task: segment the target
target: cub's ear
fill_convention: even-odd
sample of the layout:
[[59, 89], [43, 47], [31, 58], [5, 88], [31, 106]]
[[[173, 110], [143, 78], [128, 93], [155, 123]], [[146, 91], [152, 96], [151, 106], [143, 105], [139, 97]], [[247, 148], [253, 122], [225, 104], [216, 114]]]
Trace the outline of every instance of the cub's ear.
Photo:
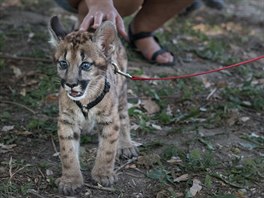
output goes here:
[[56, 47], [59, 41], [63, 39], [67, 34], [67, 33], [64, 29], [64, 28], [61, 24], [58, 17], [57, 16], [53, 16], [50, 20], [49, 26], [49, 30], [51, 37], [50, 42], [52, 46]]
[[105, 21], [96, 31], [94, 35], [94, 41], [96, 44], [102, 51], [106, 56], [109, 56], [115, 49], [114, 41], [115, 42], [117, 38], [117, 33], [116, 29], [114, 25], [111, 21]]

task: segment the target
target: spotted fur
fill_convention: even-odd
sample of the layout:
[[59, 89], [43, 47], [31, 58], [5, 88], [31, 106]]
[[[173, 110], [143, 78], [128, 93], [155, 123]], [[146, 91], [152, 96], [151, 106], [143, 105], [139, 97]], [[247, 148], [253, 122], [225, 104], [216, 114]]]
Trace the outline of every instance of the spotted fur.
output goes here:
[[[95, 121], [99, 130], [99, 142], [95, 164], [92, 170], [92, 178], [103, 185], [107, 186], [112, 185], [116, 178], [114, 171], [115, 156], [121, 156], [130, 158], [137, 155], [137, 151], [131, 141], [130, 134], [129, 118], [127, 108], [127, 85], [124, 77], [114, 73], [112, 63], [116, 63], [123, 72], [126, 72], [127, 60], [125, 51], [118, 38], [114, 25], [110, 22], [105, 22], [97, 29], [95, 33], [90, 33], [86, 31], [78, 31], [67, 34], [61, 25], [57, 17], [53, 17], [50, 22], [51, 43], [55, 47], [54, 60], [57, 64], [57, 70], [62, 84], [59, 94], [59, 106], [58, 133], [62, 166], [62, 175], [57, 181], [60, 192], [67, 195], [74, 194], [75, 190], [83, 185], [83, 177], [80, 170], [79, 151], [80, 133], [86, 128], [85, 125], [92, 125]], [[106, 80], [110, 85], [110, 90], [105, 95], [102, 100], [88, 111], [86, 118], [81, 109], [74, 101], [79, 101], [80, 104], [85, 106], [95, 100], [103, 92]]]

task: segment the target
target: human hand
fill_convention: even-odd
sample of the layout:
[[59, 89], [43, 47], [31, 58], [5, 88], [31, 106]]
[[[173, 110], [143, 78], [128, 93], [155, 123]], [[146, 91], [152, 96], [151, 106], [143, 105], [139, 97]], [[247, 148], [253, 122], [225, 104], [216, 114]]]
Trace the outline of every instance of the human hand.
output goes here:
[[97, 1], [97, 0], [90, 4], [87, 0], [87, 5], [89, 9], [88, 13], [83, 20], [81, 24], [79, 29], [84, 31], [88, 29], [90, 27], [94, 29], [96, 29], [100, 26], [103, 21], [108, 20], [112, 21], [116, 26], [117, 30], [120, 34], [120, 35], [126, 39], [127, 39], [127, 35], [122, 17], [119, 14], [115, 8], [112, 1]]

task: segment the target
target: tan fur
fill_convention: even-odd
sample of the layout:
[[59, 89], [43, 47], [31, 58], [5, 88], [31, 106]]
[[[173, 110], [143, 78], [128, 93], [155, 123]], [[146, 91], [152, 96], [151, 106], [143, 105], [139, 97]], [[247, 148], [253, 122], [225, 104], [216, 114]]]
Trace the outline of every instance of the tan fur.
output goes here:
[[[87, 124], [95, 121], [99, 129], [99, 142], [96, 160], [92, 172], [92, 176], [95, 181], [107, 186], [112, 185], [116, 178], [114, 171], [114, 164], [116, 155], [130, 158], [137, 155], [137, 151], [131, 142], [129, 120], [127, 109], [126, 81], [124, 77], [114, 73], [112, 63], [117, 64], [122, 71], [126, 72], [127, 60], [125, 51], [118, 38], [113, 24], [109, 22], [105, 22], [95, 33], [81, 32], [79, 31], [70, 33], [65, 36], [61, 36], [56, 29], [56, 20], [51, 26], [51, 32], [53, 44], [56, 47], [54, 55], [54, 59], [58, 64], [58, 74], [62, 81], [62, 86], [60, 90], [59, 99], [58, 137], [59, 137], [62, 168], [62, 175], [57, 181], [60, 191], [66, 195], [73, 194], [75, 190], [83, 184], [83, 178], [80, 170], [79, 155], [79, 145], [81, 132]], [[79, 93], [85, 93], [80, 97], [76, 97], [82, 105], [86, 105], [97, 98], [102, 93], [105, 83], [105, 78], [110, 84], [110, 91], [106, 94], [101, 102], [89, 110], [86, 119], [81, 110], [74, 101], [76, 99], [70, 94]], [[90, 70], [86, 71], [80, 69], [83, 62], [87, 62], [92, 63]], [[67, 69], [62, 69], [58, 61], [66, 61], [68, 65]], [[80, 81], [86, 81], [87, 85], [83, 91]], [[75, 85], [71, 89], [68, 85]]]

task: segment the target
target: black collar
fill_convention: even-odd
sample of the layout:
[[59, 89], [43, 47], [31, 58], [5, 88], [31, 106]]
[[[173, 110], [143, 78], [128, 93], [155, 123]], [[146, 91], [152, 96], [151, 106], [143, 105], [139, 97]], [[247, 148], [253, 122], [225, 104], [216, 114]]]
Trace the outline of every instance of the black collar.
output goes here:
[[101, 102], [105, 95], [105, 94], [109, 92], [110, 88], [110, 84], [105, 77], [105, 82], [103, 91], [102, 92], [97, 98], [86, 105], [82, 105], [80, 101], [74, 101], [78, 106], [81, 110], [85, 118], [87, 117], [88, 113], [89, 110], [96, 105]]

